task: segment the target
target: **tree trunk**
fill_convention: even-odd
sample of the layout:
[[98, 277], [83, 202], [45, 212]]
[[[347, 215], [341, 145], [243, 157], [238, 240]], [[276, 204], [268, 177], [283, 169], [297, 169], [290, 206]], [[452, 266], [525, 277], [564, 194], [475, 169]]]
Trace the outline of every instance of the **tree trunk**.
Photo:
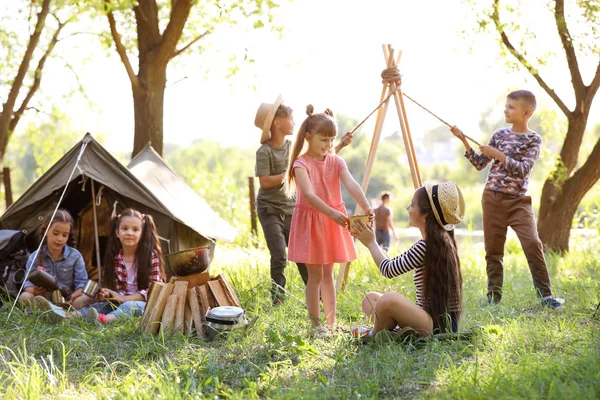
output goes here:
[[0, 164], [2, 163], [7, 150], [8, 143], [12, 132], [10, 130], [10, 124], [2, 117], [2, 113], [0, 113]]
[[[559, 166], [557, 171], [546, 180], [543, 188], [540, 206], [538, 225], [540, 237], [546, 248], [559, 252], [567, 252], [569, 248], [569, 239], [572, 222], [580, 202], [586, 194], [596, 183], [600, 178], [600, 139], [594, 147], [586, 162], [573, 175], [566, 179], [576, 166], [575, 164], [567, 166]], [[571, 133], [573, 137], [580, 137], [585, 129], [585, 122], [569, 120], [569, 127], [567, 139]], [[576, 159], [571, 158], [571, 163], [576, 163]], [[565, 139], [565, 144], [569, 141]]]
[[132, 158], [136, 156], [149, 142], [161, 156], [163, 151], [163, 113], [164, 97], [166, 81], [166, 66], [161, 66], [151, 62], [146, 61], [143, 65], [140, 63], [139, 82], [139, 86], [132, 86], [134, 103], [135, 125], [134, 148], [133, 146]]
[[[540, 204], [540, 213], [538, 223], [538, 230], [541, 239], [547, 249], [561, 253], [569, 251], [569, 240], [572, 223], [579, 202], [568, 197], [561, 191], [554, 201]], [[542, 196], [542, 201], [547, 201], [543, 195], [547, 193], [544, 189]], [[544, 188], [545, 189], [549, 181], [546, 181]], [[542, 204], [547, 205], [542, 208]]]

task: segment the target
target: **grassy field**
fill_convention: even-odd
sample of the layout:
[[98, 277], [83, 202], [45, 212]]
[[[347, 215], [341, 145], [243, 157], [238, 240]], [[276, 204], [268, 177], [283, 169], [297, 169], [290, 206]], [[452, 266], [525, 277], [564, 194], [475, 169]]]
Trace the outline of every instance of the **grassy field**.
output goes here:
[[[295, 267], [288, 267], [291, 295], [286, 303], [275, 308], [270, 305], [268, 290], [268, 254], [261, 249], [218, 248], [212, 272], [224, 271], [237, 290], [250, 317], [258, 315], [258, 322], [245, 336], [236, 333], [223, 340], [208, 342], [179, 335], [172, 337], [149, 337], [138, 333], [138, 318], [112, 326], [98, 327], [78, 321], [55, 324], [46, 323], [37, 313], [29, 315], [17, 308], [9, 321], [5, 310], [0, 316], [0, 399], [77, 399], [100, 398], [123, 399], [232, 398], [240, 399], [263, 398], [297, 399], [302, 398], [447, 398], [451, 399], [500, 398], [595, 399], [600, 397], [600, 316], [592, 317], [595, 306], [600, 300], [600, 265], [597, 240], [581, 242], [578, 248], [565, 257], [550, 256], [548, 260], [555, 295], [565, 299], [565, 310], [550, 310], [541, 306], [535, 296], [525, 259], [516, 241], [509, 241], [505, 278], [505, 295], [501, 305], [489, 306], [485, 301], [485, 272], [483, 250], [479, 244], [463, 244], [461, 248], [465, 294], [465, 310], [460, 329], [481, 325], [486, 330], [469, 341], [396, 343], [381, 337], [364, 346], [342, 331], [320, 340], [312, 337], [304, 305], [302, 284]], [[394, 290], [414, 299], [412, 275], [390, 280], [381, 277], [360, 245], [359, 261], [352, 264], [348, 288], [338, 298], [338, 321], [346, 325], [365, 324], [359, 309], [361, 296], [369, 290]]]

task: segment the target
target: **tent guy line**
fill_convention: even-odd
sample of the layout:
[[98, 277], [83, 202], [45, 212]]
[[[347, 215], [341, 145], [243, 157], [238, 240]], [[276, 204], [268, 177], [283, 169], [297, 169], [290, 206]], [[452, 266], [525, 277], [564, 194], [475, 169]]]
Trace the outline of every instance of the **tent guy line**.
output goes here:
[[[38, 254], [43, 244], [49, 230], [52, 224], [52, 222], [61, 204], [74, 173], [78, 166], [82, 156], [87, 146], [88, 142], [83, 142], [75, 164], [68, 179], [51, 217], [49, 222], [39, 244], [37, 249], [34, 254]], [[17, 295], [15, 299], [19, 299], [30, 272], [31, 269], [35, 263], [31, 263], [27, 269], [26, 273]], [[8, 315], [7, 320], [8, 322], [18, 301], [15, 300]]]

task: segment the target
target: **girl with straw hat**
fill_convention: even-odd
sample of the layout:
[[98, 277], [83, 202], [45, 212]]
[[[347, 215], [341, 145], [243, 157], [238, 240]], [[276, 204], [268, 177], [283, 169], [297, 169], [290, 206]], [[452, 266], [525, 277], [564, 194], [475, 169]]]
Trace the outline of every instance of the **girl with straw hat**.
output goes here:
[[465, 204], [463, 196], [457, 184], [453, 182], [444, 182], [438, 185], [426, 182], [424, 186], [415, 191], [411, 203], [407, 208], [410, 225], [418, 228], [421, 232], [422, 238], [412, 245], [410, 249], [392, 259], [377, 245], [373, 228], [363, 223], [358, 223], [354, 234], [369, 250], [382, 275], [389, 279], [414, 270], [414, 282], [416, 286], [416, 302], [413, 302], [402, 295], [394, 292], [380, 293], [370, 292], [363, 298], [362, 308], [366, 316], [374, 321], [374, 327], [356, 327], [351, 331], [354, 336], [367, 340], [382, 330], [406, 329], [413, 328], [421, 337], [438, 331], [444, 332], [449, 331], [457, 333], [462, 307], [462, 278], [460, 268], [460, 262], [454, 237], [454, 225], [459, 223], [464, 215]]

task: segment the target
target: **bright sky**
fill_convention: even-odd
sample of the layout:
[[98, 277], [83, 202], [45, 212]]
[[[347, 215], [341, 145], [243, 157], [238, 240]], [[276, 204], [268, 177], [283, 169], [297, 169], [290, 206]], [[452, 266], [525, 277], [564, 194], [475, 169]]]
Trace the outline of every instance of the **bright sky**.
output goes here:
[[[217, 33], [208, 39], [210, 46], [205, 55], [210, 58], [210, 72], [206, 74], [198, 57], [182, 55], [179, 64], [169, 66], [169, 82], [166, 92], [164, 130], [165, 141], [184, 145], [200, 138], [216, 140], [226, 145], [258, 147], [260, 132], [253, 124], [256, 109], [261, 102], [273, 102], [279, 93], [294, 110], [297, 125], [303, 120], [305, 104], [312, 103], [318, 110], [328, 107], [335, 112], [351, 116], [360, 121], [378, 104], [382, 88], [380, 74], [385, 65], [381, 45], [387, 43], [404, 52], [399, 66], [403, 76], [402, 90], [449, 122], [456, 124], [476, 137], [487, 137], [490, 133], [480, 133], [478, 126], [481, 114], [505, 95], [510, 87], [534, 90], [543, 106], [552, 104], [534, 80], [524, 73], [509, 73], [503, 63], [497, 59], [497, 49], [486, 42], [478, 47], [475, 54], [469, 55], [460, 32], [465, 26], [465, 6], [459, 1], [436, 0], [424, 1], [375, 0], [371, 1], [329, 0], [298, 0], [279, 9], [277, 23], [285, 27], [282, 40], [275, 33], [257, 32], [243, 34], [232, 29]], [[133, 109], [130, 85], [124, 69], [115, 54], [109, 57], [98, 57], [79, 71], [88, 96], [102, 112], [70, 111], [71, 117], [83, 121], [84, 129], [91, 132], [109, 132], [107, 148], [117, 151], [131, 151], [133, 140]], [[406, 100], [408, 120], [416, 146], [422, 133], [439, 125], [438, 121]], [[239, 73], [230, 80], [224, 79], [231, 51], [247, 48], [257, 62], [242, 67]], [[384, 136], [399, 129], [394, 107], [390, 107], [384, 127]], [[70, 72], [54, 70], [45, 75], [55, 84], [68, 77]], [[600, 121], [598, 100], [590, 123]], [[362, 130], [372, 135], [374, 115]], [[541, 26], [552, 26], [535, 14], [530, 13]], [[550, 84], [556, 88], [561, 76]], [[557, 78], [548, 72], [547, 79]]]

